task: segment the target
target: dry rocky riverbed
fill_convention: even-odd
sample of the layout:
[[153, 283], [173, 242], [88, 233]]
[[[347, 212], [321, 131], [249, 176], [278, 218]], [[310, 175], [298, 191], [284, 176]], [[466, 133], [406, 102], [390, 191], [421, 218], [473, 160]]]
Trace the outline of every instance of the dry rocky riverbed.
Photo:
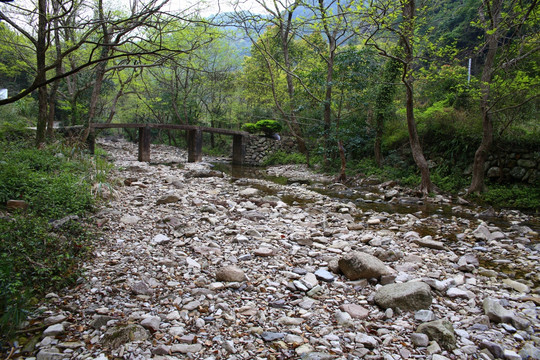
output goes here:
[[[428, 215], [412, 205], [410, 213], [375, 211], [368, 203], [343, 201], [323, 195], [302, 184], [280, 185], [261, 179], [235, 179], [214, 170], [207, 163], [187, 164], [185, 151], [164, 146], [152, 146], [152, 164], [136, 162], [136, 145], [125, 142], [101, 141], [117, 168], [113, 175], [119, 180], [113, 191], [105, 186], [95, 189], [114, 195], [93, 218], [102, 231], [92, 260], [85, 265], [86, 275], [75, 288], [47, 296], [41, 308], [44, 331], [26, 355], [41, 359], [355, 359], [540, 359], [539, 252], [538, 234], [525, 224], [533, 218], [510, 210], [487, 219], [473, 216], [475, 211], [441, 196], [430, 200], [449, 207], [451, 213]], [[370, 197], [405, 204], [417, 201], [388, 183]], [[320, 179], [299, 167], [272, 167], [272, 173], [302, 178]]]

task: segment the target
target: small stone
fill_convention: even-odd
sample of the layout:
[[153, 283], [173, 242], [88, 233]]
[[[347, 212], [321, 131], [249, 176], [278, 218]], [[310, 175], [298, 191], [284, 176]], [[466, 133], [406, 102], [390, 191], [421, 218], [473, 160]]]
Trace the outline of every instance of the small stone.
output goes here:
[[242, 196], [247, 197], [251, 197], [256, 196], [259, 192], [259, 190], [254, 188], [247, 188], [239, 192], [239, 195]]
[[275, 250], [271, 248], [266, 247], [262, 247], [254, 250], [254, 255], [256, 256], [265, 257], [269, 257], [274, 255], [275, 254]]
[[439, 344], [435, 341], [431, 341], [427, 347], [426, 350], [427, 354], [436, 354], [441, 352], [442, 350]]
[[382, 261], [372, 255], [361, 252], [357, 252], [345, 255], [338, 262], [340, 270], [344, 273], [347, 278], [351, 280], [378, 278], [382, 275], [386, 275], [392, 272]]
[[125, 326], [120, 326], [112, 328], [107, 331], [103, 337], [102, 342], [103, 347], [106, 348], [115, 349], [124, 344], [134, 341], [142, 341], [147, 340], [149, 336], [148, 331], [141, 326], [132, 324]]
[[357, 333], [355, 337], [355, 342], [363, 345], [367, 348], [373, 349], [378, 345], [377, 340], [373, 337], [363, 333]]
[[64, 333], [64, 328], [63, 324], [55, 324], [46, 328], [43, 334], [44, 337], [49, 336], [53, 337]]
[[426, 236], [426, 237], [419, 239], [415, 239], [414, 242], [419, 245], [423, 247], [439, 250], [446, 250], [446, 248], [442, 242], [432, 240], [431, 236]]
[[335, 317], [336, 321], [339, 325], [346, 326], [348, 326], [352, 324], [353, 320], [351, 316], [347, 312], [337, 311], [335, 313]]
[[223, 344], [224, 349], [229, 353], [235, 354], [236, 352], [237, 354], [237, 350], [234, 345], [234, 342], [230, 340], [225, 340]]
[[174, 203], [180, 201], [181, 198], [178, 195], [170, 193], [159, 198], [156, 202], [157, 205], [172, 203]]
[[198, 308], [201, 304], [199, 301], [195, 300], [196, 301], [191, 301], [185, 305], [184, 304], [183, 309], [188, 311], [192, 311]]
[[444, 319], [434, 321], [421, 324], [418, 328], [416, 332], [421, 333], [428, 335], [429, 339], [435, 341], [443, 347], [449, 350], [453, 350], [456, 346], [456, 340], [452, 323], [445, 319]]
[[531, 291], [529, 287], [526, 285], [517, 281], [516, 281], [509, 279], [503, 279], [503, 283], [509, 286], [516, 291], [522, 293], [528, 293]]
[[299, 346], [303, 344], [304, 343], [304, 339], [302, 336], [291, 334], [287, 334], [286, 336], [285, 334], [284, 340], [287, 344], [291, 344], [294, 346]]
[[428, 310], [419, 310], [415, 312], [415, 319], [422, 322], [427, 322], [436, 320], [435, 314], [432, 311]]
[[133, 284], [132, 283], [131, 289], [134, 294], [139, 295], [145, 295], [149, 296], [153, 295], [154, 291], [153, 289], [148, 286], [145, 282], [141, 281]]
[[226, 266], [221, 268], [216, 271], [216, 281], [233, 282], [242, 282], [246, 280], [246, 276], [243, 270], [235, 266]]
[[159, 345], [155, 348], [152, 351], [153, 354], [158, 355], [169, 355], [171, 352], [171, 347], [167, 345], [162, 344], [160, 345]]
[[420, 333], [412, 333], [411, 336], [411, 340], [413, 344], [417, 347], [427, 347], [429, 343], [429, 338], [426, 334]]
[[50, 360], [65, 359], [69, 357], [64, 354], [60, 353], [58, 349], [53, 348], [49, 349], [42, 349], [38, 352], [36, 356], [36, 360]]
[[[303, 359], [307, 359], [309, 358], [302, 355], [308, 355], [313, 354], [315, 349], [309, 344], [304, 344], [299, 346], [295, 349], [296, 354], [303, 357], [301, 358]], [[321, 358], [313, 358], [313, 360], [319, 359]]]
[[155, 332], [156, 331], [158, 331], [161, 323], [161, 319], [159, 317], [155, 316], [151, 316], [142, 320], [141, 323], [142, 326]]
[[480, 348], [483, 349], [487, 349], [494, 357], [503, 359], [504, 357], [504, 350], [502, 346], [489, 340], [483, 339], [480, 344]]
[[504, 351], [504, 359], [507, 360], [520, 360], [522, 359], [521, 356], [514, 351], [506, 349]]
[[264, 332], [261, 334], [261, 338], [265, 341], [268, 342], [277, 340], [282, 339], [285, 337], [285, 334], [280, 332]]
[[198, 344], [176, 344], [172, 345], [171, 350], [172, 353], [181, 353], [185, 354], [194, 353], [200, 352], [202, 349], [202, 345], [197, 343]]
[[124, 215], [125, 216], [121, 217], [120, 222], [121, 222], [128, 225], [133, 225], [137, 224], [140, 220], [140, 218], [136, 216]]
[[380, 288], [376, 293], [374, 297], [375, 302], [384, 309], [389, 308], [399, 308], [405, 311], [411, 311], [430, 308], [432, 302], [432, 298], [429, 285], [422, 282], [411, 281], [406, 283], [399, 283], [386, 285]]
[[355, 304], [342, 304], [340, 307], [341, 310], [346, 312], [347, 313], [353, 318], [362, 320], [368, 317], [369, 315], [369, 310], [359, 305]]
[[159, 234], [153, 237], [152, 242], [159, 245], [160, 244], [166, 243], [170, 241], [170, 238], [167, 236], [163, 234]]
[[60, 323], [66, 320], [67, 318], [67, 316], [60, 314], [58, 315], [49, 317], [44, 320], [43, 324], [46, 326], [48, 326]]
[[280, 317], [282, 318], [278, 319], [278, 323], [288, 326], [297, 326], [303, 323], [304, 321], [305, 320], [301, 318], [285, 317]]
[[474, 295], [470, 292], [454, 287], [453, 287], [449, 289], [448, 288], [447, 293], [446, 293], [449, 298], [466, 298], [464, 299], [474, 298]]
[[332, 282], [335, 280], [335, 276], [333, 274], [326, 270], [322, 269], [318, 269], [314, 274], [319, 280], [327, 282]]

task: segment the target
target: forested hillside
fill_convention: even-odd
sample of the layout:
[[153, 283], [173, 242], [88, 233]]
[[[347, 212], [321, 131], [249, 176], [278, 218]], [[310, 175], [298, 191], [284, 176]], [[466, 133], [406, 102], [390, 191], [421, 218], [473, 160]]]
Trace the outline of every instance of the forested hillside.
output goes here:
[[[539, 62], [538, 41], [539, 27], [537, 1], [468, 0], [423, 2], [390, 0], [359, 2], [349, 0], [268, 2], [254, 0], [261, 12], [239, 10], [205, 17], [193, 9], [173, 12], [156, 0], [135, 2], [131, 8], [103, 1], [85, 2], [38, 0], [31, 2], [7, 2], [0, 5], [0, 87], [9, 89], [9, 98], [0, 101], [3, 123], [37, 126], [37, 146], [51, 138], [53, 121], [67, 125], [86, 125], [95, 122], [136, 122], [190, 124], [239, 129], [244, 124], [270, 118], [283, 124], [283, 135], [293, 136], [307, 162], [337, 173], [340, 179], [386, 166], [428, 195], [437, 187], [454, 191], [467, 188], [470, 194], [484, 191], [486, 161], [507, 148], [521, 147], [536, 152], [539, 144], [538, 107]], [[538, 168], [518, 177], [506, 169], [490, 176], [493, 181], [538, 184]], [[179, 145], [185, 141], [181, 133], [158, 133], [153, 139]], [[212, 149], [219, 149], [229, 139], [212, 137]]]

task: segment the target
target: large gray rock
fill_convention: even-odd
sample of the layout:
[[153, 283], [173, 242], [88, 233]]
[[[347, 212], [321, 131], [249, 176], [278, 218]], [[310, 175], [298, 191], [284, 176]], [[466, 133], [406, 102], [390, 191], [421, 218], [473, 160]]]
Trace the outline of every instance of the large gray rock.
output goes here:
[[427, 335], [431, 341], [435, 341], [444, 348], [448, 350], [456, 349], [456, 340], [454, 331], [453, 326], [449, 321], [444, 319], [434, 321], [421, 324], [417, 329], [416, 333], [422, 333]]
[[429, 285], [422, 282], [408, 282], [406, 283], [399, 283], [386, 285], [380, 288], [376, 293], [374, 297], [375, 302], [381, 307], [385, 309], [390, 308], [399, 308], [406, 311], [414, 311], [422, 309], [428, 309], [432, 302], [432, 298]]
[[381, 260], [369, 254], [361, 252], [355, 252], [344, 256], [338, 261], [339, 268], [348, 279], [352, 280], [376, 278], [379, 278], [383, 275], [387, 275], [392, 273], [392, 270], [385, 265]]
[[105, 334], [102, 340], [102, 346], [105, 348], [115, 349], [124, 344], [134, 341], [143, 341], [149, 338], [149, 332], [140, 325], [131, 324], [126, 326], [120, 326], [109, 329]]

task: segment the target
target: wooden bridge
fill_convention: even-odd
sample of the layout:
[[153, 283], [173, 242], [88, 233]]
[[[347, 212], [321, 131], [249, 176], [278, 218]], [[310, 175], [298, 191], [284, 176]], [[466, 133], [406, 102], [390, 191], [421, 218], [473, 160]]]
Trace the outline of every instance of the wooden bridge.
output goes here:
[[228, 135], [233, 136], [233, 140], [232, 163], [240, 165], [244, 163], [245, 147], [244, 137], [250, 134], [246, 132], [226, 129], [207, 127], [192, 125], [158, 124], [110, 123], [91, 123], [88, 139], [90, 153], [94, 155], [95, 147], [95, 129], [125, 128], [138, 129], [139, 134], [138, 153], [138, 160], [144, 162], [150, 162], [150, 157], [151, 129], [158, 129], [181, 130], [187, 131], [188, 147], [188, 162], [198, 162], [202, 161], [202, 150], [203, 138], [202, 133], [204, 132]]

